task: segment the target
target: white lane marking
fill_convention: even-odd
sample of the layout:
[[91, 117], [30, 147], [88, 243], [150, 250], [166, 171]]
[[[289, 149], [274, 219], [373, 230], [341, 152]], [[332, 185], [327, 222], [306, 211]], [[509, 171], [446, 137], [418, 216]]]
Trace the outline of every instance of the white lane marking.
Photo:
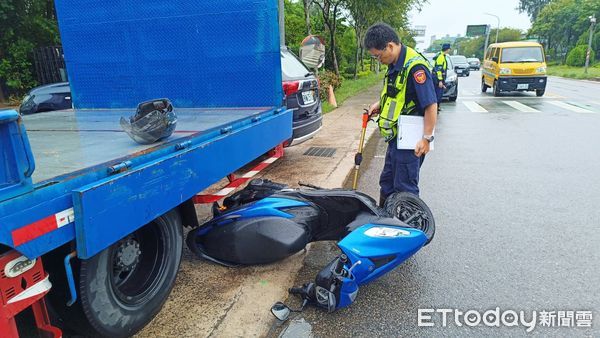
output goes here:
[[592, 113], [592, 111], [583, 108], [570, 104], [560, 101], [549, 101], [547, 102], [556, 106], [573, 112], [582, 113]]
[[488, 111], [477, 103], [473, 101], [462, 101], [463, 104], [472, 112], [488, 112]]
[[517, 101], [501, 101], [504, 103], [522, 112], [538, 112], [540, 111], [536, 109], [528, 106]]

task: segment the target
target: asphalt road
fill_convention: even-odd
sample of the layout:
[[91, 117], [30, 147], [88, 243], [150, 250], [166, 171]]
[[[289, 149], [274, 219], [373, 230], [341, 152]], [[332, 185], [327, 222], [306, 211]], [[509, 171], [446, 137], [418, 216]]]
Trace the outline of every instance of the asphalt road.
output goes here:
[[[497, 98], [480, 91], [480, 72], [475, 71], [459, 80], [459, 97], [456, 103], [444, 102], [436, 132], [435, 151], [428, 155], [421, 170], [421, 196], [428, 204], [436, 217], [437, 231], [433, 242], [391, 273], [360, 289], [357, 300], [351, 307], [331, 314], [312, 308], [273, 328], [270, 335], [331, 337], [336, 336], [383, 337], [412, 336], [523, 336], [531, 334], [538, 336], [600, 336], [600, 234], [600, 83], [550, 78], [545, 97], [537, 98], [534, 93], [509, 93]], [[525, 332], [531, 324], [487, 326], [482, 323], [473, 327], [467, 326], [463, 317], [459, 317], [460, 326], [455, 323], [455, 312], [449, 313], [446, 327], [439, 312], [431, 313], [430, 327], [419, 327], [417, 318], [419, 309], [456, 309], [461, 311], [476, 310], [481, 314], [499, 308], [488, 318], [488, 323], [508, 310], [523, 311], [527, 323], [536, 318], [536, 324], [531, 333]], [[358, 188], [374, 197], [378, 196], [378, 176], [382, 168], [386, 145], [376, 135], [367, 147], [367, 161]], [[312, 248], [296, 281], [296, 286], [308, 281], [338, 252], [333, 243], [320, 243]], [[576, 327], [585, 323], [590, 314], [582, 311], [591, 311], [592, 327]], [[551, 327], [541, 325], [544, 317], [553, 321]], [[290, 297], [287, 302], [295, 307], [300, 302]], [[515, 324], [509, 313], [504, 322]]]

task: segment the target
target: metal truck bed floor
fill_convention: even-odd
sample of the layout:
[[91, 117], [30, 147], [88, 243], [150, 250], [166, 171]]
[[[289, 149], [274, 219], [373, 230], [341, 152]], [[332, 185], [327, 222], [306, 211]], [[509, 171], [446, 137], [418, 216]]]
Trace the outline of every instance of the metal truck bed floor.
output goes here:
[[[36, 169], [33, 176], [34, 182], [40, 182], [58, 176], [96, 165], [139, 152], [161, 144], [143, 145], [135, 143], [120, 127], [119, 120], [121, 116], [131, 116], [133, 110], [65, 110], [25, 116], [24, 120], [36, 163]], [[163, 142], [167, 142], [234, 122], [262, 112], [267, 108], [252, 108], [248, 109], [175, 109], [178, 117], [177, 129], [171, 137]]]

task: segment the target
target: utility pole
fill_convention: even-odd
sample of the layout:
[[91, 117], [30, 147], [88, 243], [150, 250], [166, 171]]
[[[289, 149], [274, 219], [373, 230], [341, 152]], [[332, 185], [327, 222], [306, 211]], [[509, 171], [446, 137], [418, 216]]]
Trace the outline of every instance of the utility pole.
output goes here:
[[492, 16], [496, 18], [497, 20], [497, 28], [495, 44], [496, 43], [498, 42], [498, 37], [500, 26], [500, 18], [496, 15], [488, 13], [483, 13], [486, 15]]
[[486, 58], [485, 57], [489, 40], [490, 29], [490, 25], [486, 25], [486, 37], [484, 45], [483, 57], [482, 60]]
[[585, 68], [584, 73], [587, 74], [588, 72], [589, 63], [591, 54], [592, 46], [592, 40], [594, 31], [594, 27], [596, 22], [595, 14], [589, 17], [590, 21], [590, 29], [589, 36], [588, 47], [586, 55]]

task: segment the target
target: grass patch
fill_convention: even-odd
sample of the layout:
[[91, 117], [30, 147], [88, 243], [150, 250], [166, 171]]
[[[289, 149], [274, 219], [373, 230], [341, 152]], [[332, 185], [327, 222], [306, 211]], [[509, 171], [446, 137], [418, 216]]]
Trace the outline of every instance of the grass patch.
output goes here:
[[576, 79], [585, 79], [600, 80], [600, 69], [597, 65], [588, 67], [588, 74], [584, 74], [584, 67], [574, 67], [563, 65], [558, 65], [554, 66], [548, 66], [547, 73], [549, 75], [557, 76]]
[[[372, 87], [378, 83], [382, 83], [385, 73], [382, 69], [378, 75], [374, 73], [367, 75], [356, 80], [350, 79], [344, 79], [341, 86], [335, 91], [335, 96], [337, 101], [338, 107], [341, 106], [346, 99], [355, 95], [368, 88]], [[322, 104], [323, 113], [327, 113], [331, 111], [335, 108], [326, 101], [325, 100]], [[327, 90], [327, 88], [323, 88], [322, 90]]]

